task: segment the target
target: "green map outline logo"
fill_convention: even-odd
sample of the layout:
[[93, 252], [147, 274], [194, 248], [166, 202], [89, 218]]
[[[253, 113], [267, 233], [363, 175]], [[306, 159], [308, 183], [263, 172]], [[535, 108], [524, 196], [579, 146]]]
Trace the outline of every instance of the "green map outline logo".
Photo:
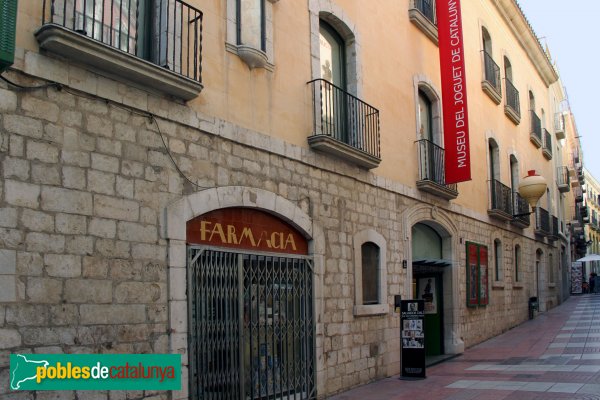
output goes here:
[[[44, 367], [48, 367], [49, 362], [45, 360], [29, 360], [25, 355], [19, 354], [9, 356], [11, 359], [10, 384], [11, 390], [19, 390], [22, 383], [23, 383], [29, 380], [35, 380], [37, 377], [37, 367], [42, 363]], [[27, 365], [31, 363], [36, 365], [36, 369], [33, 373], [33, 376], [26, 377], [25, 379], [18, 380], [15, 385], [15, 380], [17, 376], [17, 371], [23, 370], [23, 367], [19, 368], [24, 363]], [[12, 368], [14, 359], [14, 369]], [[20, 362], [19, 358], [24, 359]]]
[[27, 354], [10, 354], [9, 386], [11, 390], [181, 390], [181, 354]]

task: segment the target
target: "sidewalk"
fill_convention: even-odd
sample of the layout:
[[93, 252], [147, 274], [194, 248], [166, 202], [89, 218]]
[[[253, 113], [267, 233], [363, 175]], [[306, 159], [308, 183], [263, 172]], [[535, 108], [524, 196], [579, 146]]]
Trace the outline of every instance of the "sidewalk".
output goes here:
[[395, 376], [333, 396], [331, 400], [387, 400], [391, 399], [428, 400], [446, 399], [451, 400], [556, 400], [560, 399], [579, 400], [600, 400], [600, 294], [572, 297], [561, 305], [499, 336], [467, 350], [460, 356], [427, 369], [427, 379], [415, 381], [404, 381]]

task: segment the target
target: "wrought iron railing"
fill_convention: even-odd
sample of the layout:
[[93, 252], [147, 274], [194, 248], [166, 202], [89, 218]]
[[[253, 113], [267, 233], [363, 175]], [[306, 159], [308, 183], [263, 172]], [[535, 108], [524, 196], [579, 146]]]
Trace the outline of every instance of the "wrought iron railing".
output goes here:
[[570, 177], [568, 169], [568, 167], [564, 166], [559, 166], [561, 167], [557, 167], [557, 185], [561, 186], [570, 185]]
[[375, 108], [342, 89], [323, 79], [317, 79], [307, 82], [312, 85], [313, 104], [314, 106], [313, 135], [325, 135], [370, 155], [380, 158], [379, 111]]
[[502, 93], [501, 89], [500, 78], [500, 68], [493, 59], [491, 55], [484, 50], [483, 53], [484, 58], [485, 80], [490, 83], [491, 86], [500, 94]]
[[435, 0], [413, 0], [413, 7], [417, 9], [429, 20], [434, 24], [437, 24], [436, 20], [435, 11]]
[[551, 234], [550, 227], [550, 215], [548, 211], [540, 207], [536, 207], [536, 230], [544, 234]]
[[529, 204], [518, 192], [514, 191], [513, 194], [513, 207], [514, 213], [512, 214], [517, 216], [513, 217], [519, 222], [528, 225], [530, 224]]
[[530, 134], [538, 139], [541, 144], [543, 139], [542, 136], [542, 132], [541, 121], [539, 117], [537, 115], [534, 110], [530, 110], [531, 122], [530, 130]]
[[452, 190], [457, 190], [457, 184], [446, 184], [445, 182], [444, 149], [436, 144], [426, 139], [423, 139], [416, 142], [418, 146], [419, 160], [419, 178], [423, 181], [428, 180], [447, 187]]
[[557, 217], [555, 216], [551, 216], [551, 222], [552, 220], [551, 227], [551, 235], [554, 237], [558, 238], [559, 234], [559, 222]]
[[506, 95], [506, 105], [514, 111], [516, 115], [520, 117], [520, 111], [519, 92], [512, 83], [509, 79], [505, 79]]
[[550, 154], [551, 157], [552, 153], [552, 136], [544, 127], [543, 131], [544, 137], [543, 150], [544, 150]]
[[202, 19], [203, 13], [194, 7], [180, 0], [156, 0], [152, 3], [141, 0], [43, 0], [42, 17], [42, 25], [55, 24], [116, 49], [146, 60], [190, 79], [201, 82]]
[[493, 178], [490, 182], [490, 210], [496, 210], [501, 211], [507, 214], [512, 215], [512, 192], [511, 188], [503, 184], [499, 181]]

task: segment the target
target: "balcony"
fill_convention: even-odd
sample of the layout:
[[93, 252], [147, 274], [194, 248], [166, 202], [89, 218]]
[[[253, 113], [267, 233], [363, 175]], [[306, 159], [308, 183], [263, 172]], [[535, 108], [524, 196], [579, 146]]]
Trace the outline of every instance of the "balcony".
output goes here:
[[541, 147], [543, 142], [541, 122], [540, 118], [537, 115], [534, 110], [530, 110], [530, 117], [531, 121], [530, 126], [530, 140], [537, 148]]
[[518, 125], [521, 119], [520, 110], [520, 106], [519, 93], [513, 84], [509, 79], [505, 79], [506, 99], [505, 107], [504, 109], [505, 113], [509, 119]]
[[551, 221], [550, 232], [548, 238], [552, 241], [558, 240], [560, 236], [559, 235], [559, 222], [557, 217], [555, 216], [550, 216], [550, 223]]
[[[511, 222], [514, 225], [520, 228], [527, 228], [530, 224], [530, 220], [529, 209], [529, 203], [517, 192], [513, 192], [513, 205], [514, 215], [520, 215], [514, 218]], [[528, 215], [522, 215], [526, 213]]]
[[581, 187], [574, 187], [573, 189], [575, 200], [576, 203], [580, 203], [583, 202], [583, 191]]
[[415, 25], [430, 39], [437, 45], [438, 43], [438, 32], [435, 11], [435, 0], [411, 0], [409, 10], [409, 20]]
[[135, 84], [144, 89], [174, 96], [186, 100], [195, 99], [202, 89], [201, 70], [202, 12], [179, 0], [164, 0], [152, 10], [140, 0], [123, 1], [119, 0], [74, 1], [70, 0], [42, 0], [42, 25], [34, 34], [41, 48], [105, 72], [116, 79]]
[[558, 190], [562, 193], [565, 193], [570, 191], [570, 177], [569, 172], [567, 167], [563, 166], [559, 167], [557, 167], [557, 186]]
[[544, 141], [542, 151], [543, 154], [546, 159], [551, 160], [552, 158], [552, 137], [550, 133], [545, 129], [543, 129], [543, 133]]
[[565, 139], [566, 138], [565, 131], [565, 123], [564, 116], [561, 111], [554, 114], [554, 129], [556, 136], [557, 140]]
[[314, 112], [313, 125], [313, 133], [308, 139], [309, 145], [315, 150], [325, 152], [354, 163], [369, 170], [376, 167], [381, 163], [380, 152], [379, 111], [375, 108], [326, 80], [322, 79], [316, 79], [307, 83], [312, 86], [313, 108]]
[[550, 224], [550, 215], [548, 211], [540, 207], [537, 207], [535, 212], [536, 218], [536, 224], [534, 232], [536, 235], [547, 236], [551, 235]]
[[491, 56], [486, 51], [482, 51], [483, 56], [484, 70], [484, 79], [482, 82], [482, 89], [496, 104], [500, 104], [502, 97], [500, 74], [500, 69]]
[[488, 209], [488, 213], [491, 217], [507, 221], [511, 221], [513, 219], [512, 206], [512, 189], [498, 181], [494, 179], [490, 181], [490, 208]]
[[600, 229], [599, 225], [598, 224], [598, 217], [595, 215], [593, 215], [592, 218], [590, 225], [590, 227], [596, 231], [599, 231]]
[[458, 197], [457, 184], [446, 185], [445, 181], [444, 164], [444, 149], [432, 142], [424, 139], [416, 142], [418, 146], [419, 168], [419, 181], [417, 181], [417, 188], [423, 191], [431, 193], [447, 200], [451, 200]]

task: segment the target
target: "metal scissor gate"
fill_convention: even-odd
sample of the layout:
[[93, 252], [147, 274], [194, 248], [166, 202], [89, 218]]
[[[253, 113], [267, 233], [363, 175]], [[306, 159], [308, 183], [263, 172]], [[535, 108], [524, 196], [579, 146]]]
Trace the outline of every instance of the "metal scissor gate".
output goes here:
[[312, 399], [316, 397], [315, 382], [315, 355], [313, 304], [312, 264], [309, 258], [283, 255], [249, 254], [195, 247], [188, 247], [188, 281], [189, 317], [190, 393], [193, 399]]

